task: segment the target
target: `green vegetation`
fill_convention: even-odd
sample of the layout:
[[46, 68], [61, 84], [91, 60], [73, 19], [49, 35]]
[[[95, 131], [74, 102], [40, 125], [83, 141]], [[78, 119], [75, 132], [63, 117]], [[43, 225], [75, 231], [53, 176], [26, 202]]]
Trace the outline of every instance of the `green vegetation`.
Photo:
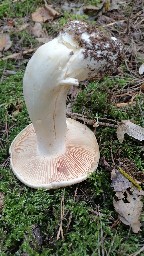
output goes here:
[[[132, 233], [131, 229], [123, 224], [117, 221], [117, 214], [114, 210], [112, 201], [113, 193], [111, 186], [111, 182], [110, 173], [100, 165], [95, 173], [82, 183], [69, 187], [61, 189], [49, 191], [43, 190], [34, 190], [23, 185], [14, 175], [9, 166], [9, 147], [12, 141], [15, 137], [30, 121], [24, 102], [22, 90], [22, 81], [25, 67], [29, 57], [23, 60], [8, 60], [0, 62], [0, 73], [1, 77], [0, 92], [0, 135], [1, 139], [0, 146], [0, 161], [1, 165], [0, 172], [0, 189], [4, 196], [4, 204], [1, 208], [0, 233], [0, 256], [22, 256], [26, 255], [33, 256], [99, 256], [103, 255], [110, 256], [125, 256], [138, 251], [140, 247], [144, 242], [144, 230], [137, 234]], [[140, 94], [135, 97], [135, 104], [120, 108], [116, 107], [115, 103], [112, 96], [118, 91], [122, 90], [129, 84], [133, 83], [132, 78], [127, 74], [122, 77], [106, 77], [100, 81], [91, 82], [80, 92], [73, 107], [73, 112], [82, 113], [93, 119], [97, 117], [111, 119], [117, 121], [124, 119], [129, 119], [134, 120], [138, 124], [143, 125], [142, 111], [144, 111], [144, 97]], [[112, 158], [115, 159], [126, 157], [134, 161], [139, 170], [144, 170], [144, 164], [142, 143], [127, 136], [122, 145], [119, 143], [116, 136], [116, 128], [99, 126], [96, 130], [96, 134], [100, 147], [101, 155], [112, 165]], [[0, 18], [18, 18], [28, 16], [39, 6], [43, 5], [43, 1], [37, 0], [18, 1], [11, 3], [13, 1], [5, 0], [0, 3]], [[87, 19], [87, 16], [79, 17], [65, 13], [52, 26], [45, 24], [49, 35], [55, 35], [62, 26], [70, 19]], [[22, 39], [22, 46], [35, 46], [36, 42], [34, 38], [26, 32], [22, 31], [12, 35], [17, 41]], [[64, 215], [61, 220], [61, 201], [64, 200]], [[62, 220], [63, 235], [57, 237]], [[5, 70], [10, 70], [16, 73], [5, 76]], [[93, 4], [100, 2], [96, 0], [86, 2]], [[9, 51], [4, 55], [10, 55]]]

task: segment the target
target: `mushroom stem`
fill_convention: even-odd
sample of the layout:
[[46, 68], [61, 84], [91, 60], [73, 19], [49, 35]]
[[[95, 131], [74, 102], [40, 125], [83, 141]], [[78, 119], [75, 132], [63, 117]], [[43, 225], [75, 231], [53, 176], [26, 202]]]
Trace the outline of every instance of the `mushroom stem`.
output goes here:
[[[40, 47], [33, 56], [28, 64], [24, 77], [23, 86], [25, 100], [29, 114], [35, 130], [37, 137], [37, 141], [38, 153], [43, 156], [55, 156], [60, 155], [64, 153], [66, 149], [66, 142], [65, 144], [66, 136], [66, 99], [67, 93], [71, 85], [78, 85], [78, 80], [71, 78], [64, 78], [64, 71], [63, 73], [65, 63], [69, 60], [69, 50], [64, 46], [60, 45], [54, 39], [51, 45], [51, 42]], [[51, 52], [53, 55], [53, 64], [48, 62], [51, 62]], [[54, 42], [58, 44], [56, 49]], [[65, 51], [65, 54], [62, 52]]]

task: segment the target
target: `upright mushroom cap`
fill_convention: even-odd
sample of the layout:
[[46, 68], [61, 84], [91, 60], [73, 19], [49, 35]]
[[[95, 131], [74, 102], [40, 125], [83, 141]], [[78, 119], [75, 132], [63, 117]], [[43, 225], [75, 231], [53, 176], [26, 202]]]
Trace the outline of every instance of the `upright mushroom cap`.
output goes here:
[[87, 178], [90, 173], [94, 171], [97, 167], [99, 159], [99, 149], [97, 141], [92, 131], [84, 125], [72, 119], [66, 119], [66, 99], [67, 93], [71, 85], [78, 86], [78, 81], [92, 78], [99, 77], [111, 67], [115, 69], [119, 61], [119, 57], [121, 50], [121, 44], [115, 38], [106, 36], [101, 31], [90, 29], [85, 22], [74, 21], [69, 23], [59, 35], [58, 37], [40, 47], [34, 54], [28, 64], [25, 73], [23, 82], [24, 94], [26, 104], [32, 123], [25, 128], [13, 141], [10, 148], [12, 170], [20, 180], [28, 186], [37, 188], [42, 187], [49, 189], [70, 185], [81, 181]]

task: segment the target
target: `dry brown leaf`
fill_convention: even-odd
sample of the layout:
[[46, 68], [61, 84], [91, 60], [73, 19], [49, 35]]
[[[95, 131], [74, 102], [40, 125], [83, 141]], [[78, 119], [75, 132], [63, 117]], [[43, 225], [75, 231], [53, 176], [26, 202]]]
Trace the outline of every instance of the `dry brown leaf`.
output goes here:
[[6, 51], [11, 47], [12, 43], [12, 40], [11, 42], [9, 34], [3, 33], [5, 34], [0, 34], [0, 51], [4, 51], [2, 50]]
[[[143, 204], [141, 200], [142, 200], [142, 196], [144, 196], [144, 192], [141, 188], [139, 184], [141, 184], [133, 176], [133, 171], [135, 174], [135, 165], [128, 159], [122, 159], [118, 160], [120, 167], [117, 167], [117, 169], [113, 169], [111, 173], [112, 185], [114, 189], [115, 193], [115, 197], [113, 199], [113, 204], [116, 211], [119, 215], [119, 219], [125, 224], [131, 226], [132, 229], [134, 233], [138, 233], [140, 230], [140, 217], [142, 210]], [[128, 170], [131, 168], [133, 170]]]
[[[131, 193], [127, 191], [125, 191], [125, 197], [124, 194], [121, 192], [118, 193], [122, 195], [118, 197], [122, 199], [113, 200], [113, 204], [115, 208], [116, 211], [118, 212], [120, 220], [125, 224], [131, 226], [132, 229], [134, 233], [138, 233], [140, 231], [140, 227], [141, 225], [139, 220], [141, 213], [143, 205], [143, 204], [141, 200], [141, 196], [139, 195], [135, 192], [134, 191]], [[126, 200], [127, 202], [124, 201]], [[136, 192], [136, 189], [135, 190]]]
[[50, 15], [54, 18], [58, 17], [60, 14], [54, 9], [53, 9], [51, 5], [49, 5], [45, 4], [45, 8], [46, 8], [49, 14]]
[[140, 141], [143, 141], [144, 139], [144, 128], [135, 124], [128, 120], [122, 120], [121, 125], [120, 123], [117, 129], [117, 137], [120, 143], [122, 143], [124, 139], [124, 135], [125, 133], [134, 138]]
[[46, 36], [42, 28], [42, 27], [41, 23], [36, 22], [35, 24], [31, 29], [32, 34], [37, 38], [43, 37], [47, 37]]
[[33, 14], [32, 12], [32, 20], [36, 22], [43, 23], [41, 22], [46, 22], [48, 20], [52, 20], [60, 15], [59, 14], [57, 11], [56, 11], [50, 6], [46, 5], [45, 7], [41, 7], [37, 9]]

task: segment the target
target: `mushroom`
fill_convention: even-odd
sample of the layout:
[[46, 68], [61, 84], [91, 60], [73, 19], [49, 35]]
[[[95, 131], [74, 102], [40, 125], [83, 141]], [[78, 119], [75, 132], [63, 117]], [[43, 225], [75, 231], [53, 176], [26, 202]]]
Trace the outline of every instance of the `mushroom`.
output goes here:
[[66, 119], [66, 97], [71, 85], [78, 86], [79, 82], [90, 78], [94, 79], [108, 73], [110, 68], [114, 70], [118, 64], [121, 50], [121, 45], [116, 38], [107, 36], [102, 32], [95, 29], [91, 29], [86, 23], [78, 21], [71, 21], [55, 39], [39, 47], [28, 63], [24, 76], [23, 83], [23, 88], [24, 96], [28, 112], [32, 123], [19, 133], [13, 141], [10, 147], [11, 165], [13, 171], [19, 180], [30, 187], [51, 189], [66, 186], [80, 182], [86, 179], [90, 173], [94, 172], [98, 166], [99, 156], [99, 147], [94, 134], [88, 127], [70, 118]]

